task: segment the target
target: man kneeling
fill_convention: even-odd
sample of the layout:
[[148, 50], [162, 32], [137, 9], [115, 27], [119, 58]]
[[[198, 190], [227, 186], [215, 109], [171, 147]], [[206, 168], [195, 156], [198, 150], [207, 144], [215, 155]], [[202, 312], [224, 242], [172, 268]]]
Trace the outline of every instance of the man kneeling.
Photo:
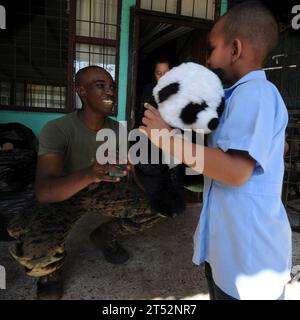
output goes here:
[[144, 195], [136, 185], [122, 180], [128, 173], [128, 167], [122, 168], [115, 165], [99, 165], [96, 161], [96, 152], [101, 142], [96, 141], [97, 132], [102, 129], [113, 129], [118, 138], [118, 122], [114, 121], [108, 117], [112, 112], [115, 96], [113, 79], [107, 71], [97, 66], [89, 66], [78, 71], [75, 78], [76, 90], [82, 102], [82, 109], [47, 123], [43, 129], [39, 141], [39, 154], [36, 175], [35, 188], [37, 201], [11, 221], [7, 231], [18, 241], [10, 248], [11, 255], [23, 266], [29, 276], [38, 277], [37, 288], [37, 295], [39, 299], [60, 299], [63, 293], [62, 278], [60, 270], [65, 260], [65, 241], [73, 225], [84, 213], [96, 211], [113, 218], [100, 226], [91, 233], [90, 239], [103, 253], [108, 262], [116, 264], [125, 263], [129, 257], [128, 253], [116, 240], [122, 236], [133, 234], [151, 226], [162, 217], [156, 212], [152, 212], [146, 203]]

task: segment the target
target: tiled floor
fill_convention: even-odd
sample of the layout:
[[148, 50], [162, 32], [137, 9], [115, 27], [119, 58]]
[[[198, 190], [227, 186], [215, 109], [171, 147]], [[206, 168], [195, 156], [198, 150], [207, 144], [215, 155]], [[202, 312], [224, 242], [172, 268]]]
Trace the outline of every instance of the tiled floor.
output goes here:
[[[65, 290], [64, 299], [99, 299], [104, 300], [127, 299], [195, 299], [208, 300], [208, 294], [203, 269], [192, 265], [192, 238], [198, 219], [200, 208], [190, 208], [184, 215], [171, 219], [166, 219], [146, 232], [127, 239], [123, 243], [132, 256], [125, 265], [112, 265], [106, 262], [101, 253], [92, 246], [88, 239], [89, 233], [99, 224], [103, 221], [103, 217], [96, 215], [89, 215], [80, 220], [71, 233], [67, 244], [68, 256], [64, 271], [65, 279]], [[6, 268], [7, 277], [6, 290], [0, 290], [0, 300], [15, 299], [35, 299], [35, 280], [26, 276], [22, 268], [17, 265], [7, 253], [9, 243], [0, 242], [0, 264]], [[300, 264], [300, 233], [293, 233], [294, 249], [293, 264]], [[288, 299], [300, 300], [300, 282], [288, 286], [286, 295]]]

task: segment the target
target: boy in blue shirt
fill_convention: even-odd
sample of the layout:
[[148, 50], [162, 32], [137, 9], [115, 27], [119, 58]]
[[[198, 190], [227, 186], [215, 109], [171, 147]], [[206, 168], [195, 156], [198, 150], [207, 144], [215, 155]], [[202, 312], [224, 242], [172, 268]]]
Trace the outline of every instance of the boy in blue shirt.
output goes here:
[[[270, 11], [258, 2], [246, 2], [233, 8], [215, 24], [209, 36], [211, 51], [208, 61], [209, 67], [222, 69], [225, 80], [233, 84], [230, 88], [225, 90], [225, 108], [218, 127], [208, 138], [208, 147], [204, 147], [204, 168], [191, 167], [205, 176], [205, 184], [203, 196], [203, 206], [199, 223], [194, 236], [194, 250], [193, 263], [198, 264], [205, 263], [205, 270], [211, 299], [283, 299], [285, 284], [290, 280], [291, 260], [291, 231], [286, 212], [281, 201], [281, 196], [284, 167], [283, 156], [284, 152], [285, 130], [288, 120], [286, 107], [276, 87], [266, 79], [265, 72], [261, 70], [265, 59], [271, 50], [276, 46], [278, 38], [278, 26]], [[185, 163], [191, 163], [185, 154], [179, 155], [174, 147], [177, 138], [170, 134], [171, 149], [158, 143], [151, 129], [171, 129], [163, 120], [156, 109], [148, 105], [143, 120], [141, 129], [145, 131], [151, 140], [164, 150], [178, 157], [182, 156]]]

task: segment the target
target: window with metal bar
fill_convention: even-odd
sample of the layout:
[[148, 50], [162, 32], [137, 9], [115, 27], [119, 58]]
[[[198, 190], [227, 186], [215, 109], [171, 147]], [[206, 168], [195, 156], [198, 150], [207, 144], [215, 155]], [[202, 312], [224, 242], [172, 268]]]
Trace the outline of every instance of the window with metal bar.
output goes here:
[[149, 10], [153, 11], [157, 11], [166, 13], [177, 14], [190, 17], [199, 18], [210, 20], [214, 20], [216, 0], [140, 0], [140, 8]]
[[0, 109], [52, 112], [62, 112], [71, 111], [80, 106], [79, 100], [75, 98], [74, 78], [75, 74], [80, 68], [90, 65], [98, 65], [103, 67], [111, 73], [117, 85], [118, 75], [119, 32], [122, 0], [24, 0], [20, 2], [10, 0], [2, 1], [7, 11], [7, 30], [1, 30], [0, 45]]
[[[97, 65], [106, 69], [112, 76], [115, 81], [117, 81], [117, 73], [116, 67], [118, 51], [118, 39], [119, 35], [118, 28], [118, 23], [121, 1], [115, 0], [77, 0], [76, 7], [76, 43], [75, 66], [76, 72], [82, 68], [91, 65]], [[76, 95], [76, 108], [80, 108], [81, 104], [80, 101]]]
[[26, 110], [40, 108], [47, 109], [65, 109], [66, 97], [67, 71], [67, 55], [68, 21], [69, 17], [67, 0], [54, 0], [50, 1], [24, 0], [21, 2], [10, 0], [5, 5], [7, 12], [7, 28], [4, 33], [1, 30], [0, 45], [0, 104], [2, 108], [11, 109], [24, 109]]

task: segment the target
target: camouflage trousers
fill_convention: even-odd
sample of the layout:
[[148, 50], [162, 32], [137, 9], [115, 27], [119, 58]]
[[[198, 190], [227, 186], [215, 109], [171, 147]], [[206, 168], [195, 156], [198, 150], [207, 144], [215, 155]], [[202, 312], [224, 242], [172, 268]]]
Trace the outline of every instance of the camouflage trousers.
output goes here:
[[148, 205], [143, 192], [134, 184], [124, 181], [116, 184], [110, 183], [101, 183], [94, 189], [85, 189], [66, 201], [46, 205], [40, 204], [36, 201], [29, 206], [17, 216], [13, 218], [8, 227], [9, 234], [17, 240], [10, 248], [10, 253], [21, 265], [25, 267], [26, 272], [29, 276], [38, 277], [47, 275], [59, 269], [63, 264], [66, 256], [65, 245], [66, 239], [73, 226], [85, 213], [92, 212], [96, 212], [112, 218], [110, 221], [105, 223], [105, 230], [115, 239], [142, 231], [150, 227], [163, 218], [160, 214], [151, 210]]

